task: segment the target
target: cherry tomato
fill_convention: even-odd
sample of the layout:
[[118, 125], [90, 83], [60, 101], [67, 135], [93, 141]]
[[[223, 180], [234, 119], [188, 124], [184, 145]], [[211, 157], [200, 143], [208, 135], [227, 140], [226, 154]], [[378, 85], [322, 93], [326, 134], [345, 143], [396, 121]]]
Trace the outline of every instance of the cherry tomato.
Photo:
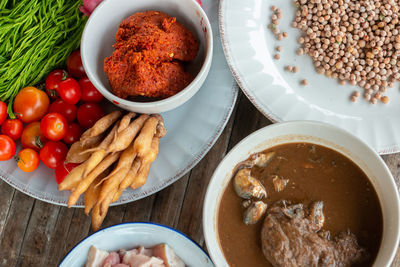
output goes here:
[[63, 101], [69, 104], [74, 104], [78, 103], [81, 97], [81, 90], [79, 84], [75, 79], [71, 78], [67, 78], [66, 80], [62, 81], [59, 85], [58, 92], [60, 96]]
[[40, 126], [40, 122], [32, 122], [25, 127], [22, 132], [21, 139], [21, 143], [24, 148], [29, 148], [33, 149], [38, 152], [48, 140], [45, 137], [41, 131]]
[[78, 108], [77, 115], [77, 119], [80, 125], [84, 128], [89, 128], [93, 126], [95, 122], [104, 116], [105, 114], [104, 110], [97, 104], [95, 103], [84, 103]]
[[43, 147], [40, 151], [39, 153], [40, 159], [47, 167], [54, 169], [59, 165], [63, 163], [66, 157], [68, 150], [67, 146], [63, 143], [59, 141], [55, 142], [56, 141], [48, 141]]
[[77, 108], [75, 105], [69, 104], [65, 102], [61, 99], [58, 99], [51, 104], [49, 109], [49, 113], [59, 113], [65, 117], [69, 123], [74, 121], [76, 118]]
[[54, 141], [58, 141], [62, 139], [63, 139], [67, 131], [68, 123], [66, 119], [61, 114], [57, 113], [50, 113], [43, 117], [40, 123], [40, 128], [45, 137], [50, 140]]
[[8, 115], [7, 112], [7, 104], [1, 101], [0, 102], [0, 125], [5, 121]]
[[85, 77], [79, 80], [79, 84], [81, 89], [82, 94], [81, 96], [81, 100], [87, 102], [101, 102], [103, 98], [102, 94], [100, 93], [87, 77]]
[[1, 127], [1, 132], [6, 135], [10, 137], [15, 141], [19, 139], [21, 136], [23, 129], [23, 124], [20, 120], [16, 119], [9, 119], [5, 121], [4, 122]]
[[53, 99], [57, 99], [58, 97], [58, 91], [59, 83], [67, 78], [67, 74], [64, 70], [58, 69], [49, 73], [49, 74], [46, 79], [45, 83], [46, 91], [49, 97]]
[[30, 148], [23, 148], [18, 154], [17, 160], [17, 164], [20, 169], [25, 172], [31, 172], [35, 170], [36, 170], [39, 165], [40, 162], [38, 153], [34, 150]]
[[59, 184], [65, 179], [66, 175], [70, 173], [74, 168], [80, 165], [81, 164], [71, 163], [66, 163], [66, 165], [63, 161], [63, 163], [58, 165], [55, 170], [55, 177], [57, 184]]
[[81, 58], [81, 55], [79, 50], [78, 50], [71, 53], [67, 60], [67, 67], [68, 73], [72, 75], [73, 77], [78, 78], [78, 79], [83, 77], [86, 76], [85, 70], [84, 70]]
[[76, 123], [73, 123], [68, 126], [66, 134], [63, 139], [63, 141], [67, 144], [72, 144], [79, 140], [82, 134], [82, 129], [80, 125]]
[[5, 161], [11, 159], [14, 155], [16, 151], [16, 146], [14, 141], [8, 136], [4, 135], [0, 135], [0, 161]]
[[49, 105], [49, 98], [46, 93], [34, 87], [25, 87], [18, 93], [14, 101], [14, 111], [17, 117], [23, 122], [27, 123], [39, 120], [45, 115], [48, 109]]

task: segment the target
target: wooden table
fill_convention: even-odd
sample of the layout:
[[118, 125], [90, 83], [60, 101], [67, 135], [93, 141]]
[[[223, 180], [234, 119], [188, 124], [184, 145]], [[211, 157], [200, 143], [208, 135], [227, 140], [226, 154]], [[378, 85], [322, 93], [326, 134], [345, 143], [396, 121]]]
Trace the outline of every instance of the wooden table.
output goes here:
[[[202, 210], [203, 200], [209, 180], [213, 172], [226, 153], [237, 143], [252, 132], [271, 123], [260, 113], [256, 109], [243, 94], [239, 94], [236, 107], [224, 131], [214, 146], [199, 164], [177, 182], [160, 192], [139, 201], [111, 208], [102, 226], [105, 227], [123, 222], [142, 221], [149, 221], [164, 224], [175, 228], [186, 234], [201, 245], [205, 247], [202, 229]], [[70, 209], [46, 203], [32, 198], [14, 189], [4, 182], [0, 181], [0, 266], [57, 266], [70, 249], [77, 243], [91, 233], [90, 226], [90, 217], [86, 217], [82, 209]], [[400, 153], [382, 157], [389, 167], [398, 185], [400, 185]], [[400, 254], [399, 252], [392, 266], [400, 266]]]

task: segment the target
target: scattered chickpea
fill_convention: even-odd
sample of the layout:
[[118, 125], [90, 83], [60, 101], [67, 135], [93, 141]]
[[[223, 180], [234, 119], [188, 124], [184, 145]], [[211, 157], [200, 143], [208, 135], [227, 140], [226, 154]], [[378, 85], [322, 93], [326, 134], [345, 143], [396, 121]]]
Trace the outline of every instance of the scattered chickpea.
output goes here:
[[356, 97], [359, 97], [360, 96], [360, 92], [358, 91], [354, 91], [352, 95]]
[[297, 51], [297, 53], [299, 56], [304, 54], [304, 52], [303, 48], [299, 48]]
[[350, 97], [350, 99], [352, 102], [356, 102], [357, 101], [357, 97], [353, 95]]
[[288, 65], [285, 67], [286, 72], [287, 71], [292, 72], [293, 68], [292, 66]]
[[304, 80], [301, 80], [301, 85], [305, 86], [308, 85], [308, 81], [306, 79], [302, 79]]
[[271, 10], [275, 12], [277, 9], [277, 7], [273, 5], [272, 7], [271, 5]]
[[279, 60], [280, 59], [280, 55], [279, 54], [275, 54], [274, 57], [274, 59]]
[[283, 38], [283, 33], [282, 35], [281, 33], [277, 35], [277, 39], [280, 40], [284, 39]]
[[377, 99], [375, 98], [371, 98], [370, 101], [372, 104], [376, 104], [377, 103]]
[[288, 33], [287, 32], [283, 32], [282, 34], [284, 38], [288, 37]]
[[292, 71], [293, 73], [297, 73], [299, 70], [300, 69], [296, 66], [293, 66]]
[[277, 46], [276, 49], [276, 51], [281, 52], [283, 48], [281, 47], [283, 46]]
[[382, 103], [387, 104], [389, 101], [389, 97], [387, 96], [382, 96], [380, 100], [381, 100]]
[[344, 80], [339, 80], [339, 84], [343, 86], [344, 85], [346, 85], [346, 81]]

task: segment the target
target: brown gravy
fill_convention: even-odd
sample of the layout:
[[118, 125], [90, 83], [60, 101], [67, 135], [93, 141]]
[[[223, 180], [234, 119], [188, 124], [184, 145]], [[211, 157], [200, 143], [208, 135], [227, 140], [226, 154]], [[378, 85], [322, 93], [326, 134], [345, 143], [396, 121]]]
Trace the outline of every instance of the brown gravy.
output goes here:
[[[339, 232], [349, 230], [357, 236], [358, 244], [367, 250], [370, 257], [358, 266], [372, 266], [380, 246], [382, 235], [382, 213], [377, 194], [363, 171], [349, 159], [341, 154], [323, 146], [306, 143], [293, 143], [274, 147], [263, 152], [274, 151], [276, 154], [272, 161], [264, 168], [252, 167], [252, 175], [260, 180], [267, 190], [267, 197], [262, 200], [270, 206], [278, 200], [284, 199], [294, 202], [308, 203], [321, 199], [324, 203], [325, 224], [322, 229], [331, 231], [331, 236], [336, 236]], [[264, 257], [261, 247], [260, 235], [263, 218], [256, 225], [244, 225], [243, 220], [244, 209], [242, 205], [243, 199], [236, 194], [231, 181], [225, 190], [220, 204], [218, 218], [218, 230], [219, 240], [225, 257], [230, 266], [242, 267], [247, 266], [272, 266]], [[282, 192], [275, 192], [272, 182], [271, 175], [279, 175], [290, 181]]]

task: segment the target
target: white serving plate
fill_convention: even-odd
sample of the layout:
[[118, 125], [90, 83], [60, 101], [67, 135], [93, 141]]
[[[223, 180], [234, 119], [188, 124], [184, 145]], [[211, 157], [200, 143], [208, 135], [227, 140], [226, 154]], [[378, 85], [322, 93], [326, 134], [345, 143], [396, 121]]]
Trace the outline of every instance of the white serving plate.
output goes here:
[[174, 249], [175, 253], [184, 261], [187, 266], [206, 267], [213, 267], [214, 265], [208, 256], [199, 245], [177, 230], [162, 225], [151, 223], [123, 223], [103, 229], [87, 237], [75, 246], [67, 255], [60, 264], [59, 267], [83, 267], [86, 261], [89, 249], [93, 244], [97, 248], [111, 252], [121, 249], [132, 249], [138, 246], [151, 247], [164, 242]]
[[281, 144], [304, 142], [317, 144], [327, 147], [340, 153], [353, 161], [356, 165], [362, 169], [369, 179], [377, 194], [380, 202], [383, 218], [383, 231], [381, 245], [373, 267], [389, 266], [393, 259], [398, 248], [400, 233], [400, 205], [399, 194], [393, 178], [387, 166], [377, 153], [365, 143], [348, 132], [328, 124], [311, 121], [294, 121], [289, 122], [273, 124], [256, 131], [241, 141], [227, 154], [218, 166], [213, 175], [208, 186], [203, 207], [203, 229], [207, 248], [214, 263], [218, 267], [228, 266], [219, 243], [217, 228], [217, 224], [219, 204], [226, 186], [232, 186], [230, 182], [235, 166], [253, 154]]
[[[162, 114], [165, 120], [165, 125], [168, 131], [166, 136], [160, 140], [159, 155], [153, 164], [146, 184], [138, 190], [125, 190], [119, 200], [111, 205], [124, 204], [154, 194], [179, 179], [200, 161], [214, 144], [224, 128], [230, 116], [237, 98], [238, 88], [227, 65], [220, 42], [218, 26], [218, 1], [206, 0], [203, 4], [203, 8], [206, 12], [212, 26], [214, 37], [214, 50], [212, 65], [208, 76], [201, 89], [185, 104], [171, 111]], [[41, 164], [37, 170], [32, 173], [24, 173], [18, 169], [14, 160], [0, 162], [0, 178], [19, 190], [35, 198], [51, 203], [66, 206], [69, 192], [57, 191], [57, 185], [54, 179], [54, 171]], [[77, 203], [78, 208], [84, 206], [82, 197]]]
[[[363, 92], [359, 87], [347, 85], [341, 87], [337, 81], [316, 73], [310, 56], [297, 56], [296, 51], [299, 46], [297, 39], [300, 35], [300, 31], [289, 26], [295, 15], [295, 8], [292, 0], [279, 1], [265, 0], [220, 0], [220, 26], [222, 42], [228, 63], [240, 87], [254, 105], [267, 117], [275, 122], [298, 120], [315, 120], [329, 123], [349, 131], [363, 140], [381, 154], [400, 152], [400, 121], [398, 117], [400, 113], [400, 95], [397, 82], [387, 94], [390, 98], [390, 104], [379, 103], [374, 105], [367, 102], [360, 97], [358, 103], [353, 103], [349, 100], [351, 93], [355, 90]], [[278, 27], [281, 32], [286, 31], [290, 35], [279, 42], [268, 28], [272, 11], [269, 9], [273, 5], [282, 9], [283, 16]], [[296, 75], [283, 70], [285, 65], [295, 65], [299, 67], [299, 71]], [[273, 59], [277, 45], [281, 45], [283, 49], [280, 60]], [[299, 84], [301, 79], [307, 79], [309, 86], [303, 86]]]

